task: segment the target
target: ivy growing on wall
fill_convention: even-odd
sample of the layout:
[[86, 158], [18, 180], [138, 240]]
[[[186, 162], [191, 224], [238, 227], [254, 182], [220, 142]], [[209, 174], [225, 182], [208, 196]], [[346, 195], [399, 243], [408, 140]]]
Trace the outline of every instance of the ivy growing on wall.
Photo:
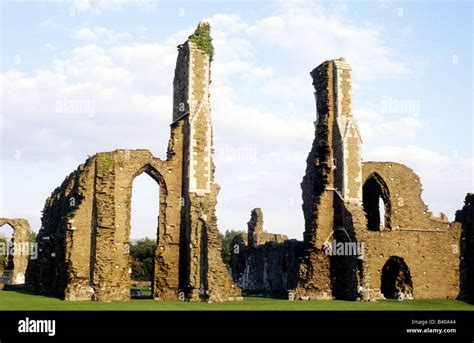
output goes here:
[[97, 154], [98, 168], [100, 172], [105, 172], [109, 170], [112, 166], [113, 165], [113, 161], [110, 156], [105, 153], [99, 153]]
[[196, 44], [199, 49], [208, 55], [211, 61], [213, 60], [214, 48], [212, 43], [212, 39], [210, 35], [210, 24], [206, 22], [200, 22], [198, 26], [193, 34], [189, 36], [189, 40]]

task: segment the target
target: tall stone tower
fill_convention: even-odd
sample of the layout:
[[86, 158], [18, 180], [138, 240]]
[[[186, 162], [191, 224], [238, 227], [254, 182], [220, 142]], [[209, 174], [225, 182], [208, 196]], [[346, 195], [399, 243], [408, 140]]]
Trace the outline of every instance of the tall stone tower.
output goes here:
[[174, 94], [173, 123], [182, 122], [179, 127], [183, 136], [183, 158], [182, 205], [180, 269], [180, 290], [189, 300], [200, 300], [219, 301], [240, 295], [240, 290], [236, 289], [220, 256], [221, 244], [215, 210], [219, 185], [214, 180], [213, 148], [209, 86], [211, 79], [210, 67], [213, 56], [213, 49], [209, 23], [201, 22], [186, 42], [178, 47], [179, 51], [174, 80]]
[[321, 249], [324, 242], [329, 238], [336, 227], [343, 225], [342, 210], [339, 205], [346, 203], [362, 205], [362, 186], [361, 137], [355, 120], [352, 114], [351, 68], [344, 58], [336, 60], [326, 61], [320, 65], [311, 72], [315, 89], [316, 106], [315, 137], [312, 148], [307, 160], [306, 174], [301, 185], [303, 192], [303, 208], [305, 219], [305, 241]]
[[300, 269], [299, 282], [295, 294], [296, 298], [325, 298], [333, 296], [339, 291], [338, 297], [352, 297], [356, 289], [355, 271], [356, 257], [344, 258], [335, 257], [327, 252], [334, 241], [343, 240], [355, 241], [353, 213], [357, 213], [357, 218], [361, 218], [362, 208], [362, 186], [361, 137], [355, 120], [352, 114], [351, 68], [344, 58], [324, 62], [310, 73], [315, 90], [316, 108], [315, 137], [311, 151], [307, 159], [306, 173], [301, 182], [305, 223], [304, 241], [308, 247]]
[[362, 205], [362, 185], [361, 138], [356, 121], [352, 114], [352, 91], [351, 70], [350, 65], [343, 58], [333, 61], [334, 103], [334, 114], [335, 120], [333, 142], [334, 157], [333, 166], [335, 173], [334, 188], [339, 191], [345, 201], [357, 205]]

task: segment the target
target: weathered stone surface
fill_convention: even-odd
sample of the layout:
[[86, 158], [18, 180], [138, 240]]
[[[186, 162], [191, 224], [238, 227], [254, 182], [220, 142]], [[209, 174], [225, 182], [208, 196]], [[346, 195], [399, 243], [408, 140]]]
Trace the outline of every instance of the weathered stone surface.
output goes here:
[[153, 281], [153, 298], [161, 300], [219, 301], [240, 299], [240, 292], [236, 284], [245, 292], [285, 296], [292, 300], [329, 299], [429, 298], [473, 298], [474, 242], [472, 194], [468, 194], [464, 208], [456, 214], [456, 222], [449, 223], [445, 214], [435, 218], [421, 199], [421, 180], [410, 168], [395, 162], [362, 162], [361, 149], [362, 139], [352, 112], [352, 70], [344, 58], [324, 62], [312, 71], [316, 102], [315, 138], [307, 159], [306, 172], [301, 183], [305, 224], [304, 241], [288, 240], [286, 236], [263, 231], [263, 214], [259, 208], [252, 210], [247, 233], [236, 237], [232, 243], [231, 278], [221, 258], [221, 244], [215, 209], [219, 187], [214, 178], [212, 130], [209, 95], [210, 67], [213, 49], [207, 25], [201, 24], [191, 39], [179, 46], [174, 82], [173, 118], [166, 162], [156, 158], [147, 150], [121, 150], [99, 153], [91, 157], [65, 180], [46, 201], [38, 241], [41, 256], [28, 265], [27, 283], [37, 291], [57, 295], [69, 300], [96, 300], [105, 301], [129, 299], [130, 275], [129, 243], [132, 184], [135, 177], [145, 171], [160, 185], [160, 204]]
[[25, 275], [28, 262], [30, 249], [29, 248], [30, 226], [26, 219], [18, 218], [0, 218], [0, 228], [5, 225], [9, 225], [13, 231], [12, 241], [9, 243], [13, 244], [13, 255], [9, 254], [7, 258], [8, 270], [5, 270], [2, 278], [5, 285], [19, 285], [25, 283]]
[[[364, 243], [364, 255], [363, 264], [364, 284], [359, 285], [364, 293], [360, 297], [377, 298], [382, 298], [381, 287], [383, 280], [383, 269], [391, 257], [401, 258], [409, 269], [413, 286], [412, 296], [419, 299], [438, 298], [456, 298], [459, 291], [459, 250], [460, 226], [456, 223], [450, 223], [440, 218], [433, 217], [421, 198], [421, 183], [418, 176], [409, 168], [401, 164], [390, 162], [364, 162], [363, 167], [364, 188], [375, 178], [385, 194], [382, 198], [384, 202], [385, 220], [378, 228], [369, 230], [364, 227], [357, 227], [356, 237]], [[369, 199], [363, 199], [365, 204]], [[364, 190], [364, 197], [368, 195]]]
[[261, 208], [254, 208], [251, 213], [251, 218], [248, 223], [248, 235], [247, 233], [248, 246], [253, 247], [264, 244], [267, 242], [272, 242], [281, 243], [289, 239], [286, 235], [270, 233], [264, 231], [263, 226], [263, 214]]
[[[428, 229], [435, 228], [444, 229], [448, 227], [447, 221], [433, 216], [426, 205], [421, 198], [422, 188], [421, 182], [419, 178], [413, 171], [413, 170], [402, 164], [391, 162], [365, 162], [362, 164], [363, 174], [363, 184], [366, 185], [372, 180], [376, 179], [382, 186], [383, 190], [386, 195], [385, 204], [385, 226], [382, 230], [392, 230], [407, 228]], [[369, 201], [365, 199], [364, 203]]]
[[323, 62], [311, 72], [315, 92], [317, 115], [315, 123], [315, 139], [307, 160], [306, 172], [301, 185], [303, 193], [303, 211], [305, 219], [304, 241], [308, 245], [300, 269], [297, 288], [293, 292], [297, 299], [316, 299], [332, 297], [355, 298], [356, 284], [355, 270], [357, 256], [328, 256], [326, 247], [331, 247], [333, 242], [350, 240], [355, 243], [353, 216], [357, 215], [362, 221], [361, 210], [362, 197], [361, 186], [361, 140], [356, 121], [352, 116], [351, 93], [351, 68], [344, 59]]
[[[361, 138], [351, 111], [350, 66], [342, 59], [323, 63], [311, 73], [316, 92], [317, 108], [316, 137], [308, 161], [307, 172], [303, 180], [303, 208], [306, 220], [305, 241], [320, 249], [330, 237], [338, 244], [356, 243], [360, 251], [351, 255], [330, 254], [331, 291], [334, 297], [352, 299], [356, 297], [368, 299], [383, 297], [382, 285], [390, 276], [384, 277], [384, 270], [406, 270], [407, 284], [391, 288], [410, 290], [408, 296], [419, 298], [456, 298], [459, 286], [459, 224], [448, 223], [444, 217], [434, 218], [421, 199], [421, 184], [417, 175], [404, 165], [390, 162], [372, 162], [362, 163], [360, 151]], [[310, 287], [304, 272], [320, 262], [306, 258], [303, 262], [298, 291]], [[383, 219], [379, 203], [382, 199], [384, 203]], [[394, 275], [392, 282], [396, 282], [404, 278]], [[394, 296], [386, 292], [385, 296]]]
[[[301, 182], [305, 223], [304, 242], [273, 244], [271, 248], [258, 245], [258, 236], [253, 232], [263, 226], [259, 211], [253, 212], [249, 224], [248, 247], [244, 236], [236, 238], [234, 243], [244, 252], [233, 256], [232, 269], [234, 280], [246, 291], [256, 291], [266, 293], [275, 291], [263, 283], [271, 273], [264, 268], [269, 265], [279, 273], [286, 273], [287, 283], [277, 283], [280, 293], [287, 292], [289, 299], [375, 299], [389, 297], [426, 299], [431, 298], [455, 298], [459, 291], [460, 236], [461, 223], [449, 223], [445, 214], [435, 218], [421, 199], [422, 186], [419, 177], [409, 168], [401, 164], [390, 162], [362, 162], [361, 151], [362, 142], [356, 121], [352, 114], [351, 68], [343, 58], [336, 60], [326, 61], [311, 72], [315, 91], [316, 105], [315, 138], [307, 160], [306, 174]], [[458, 211], [457, 220], [463, 224], [463, 237], [461, 241], [462, 261], [461, 280], [464, 286], [462, 294], [467, 298], [473, 274], [472, 242], [472, 194], [466, 198], [466, 204], [462, 211]], [[271, 255], [279, 251], [284, 251], [285, 256], [294, 256], [290, 263], [284, 263], [285, 269], [273, 262], [281, 259], [280, 255]]]
[[263, 228], [263, 214], [260, 208], [254, 208], [251, 213], [251, 218], [248, 224], [248, 230], [247, 234], [242, 234], [235, 237], [231, 244], [231, 249], [232, 255], [231, 266], [232, 276], [235, 283], [247, 294], [265, 294], [275, 296], [287, 296], [287, 290], [295, 287], [296, 283], [296, 274], [299, 264], [299, 259], [301, 256], [301, 242], [294, 240], [288, 240], [287, 236], [265, 232]]
[[465, 200], [464, 207], [456, 213], [456, 221], [462, 223], [462, 231], [460, 243], [461, 251], [460, 282], [461, 282], [460, 298], [474, 303], [474, 193], [467, 193]]
[[156, 158], [147, 150], [119, 150], [99, 153], [91, 157], [65, 180], [46, 201], [38, 241], [41, 249], [40, 260], [29, 267], [29, 285], [38, 291], [63, 297], [67, 300], [97, 300], [101, 301], [126, 300], [130, 299], [130, 259], [129, 255], [131, 199], [133, 179], [142, 173], [150, 175], [160, 186], [159, 222], [156, 231], [157, 244], [155, 254], [153, 284], [153, 298], [159, 300], [188, 300], [217, 301], [234, 300], [240, 297], [240, 291], [233, 283], [221, 258], [221, 244], [215, 211], [219, 186], [214, 180], [214, 165], [212, 159], [212, 133], [209, 97], [210, 69], [210, 56], [190, 40], [179, 47], [174, 83], [174, 110], [166, 162]]

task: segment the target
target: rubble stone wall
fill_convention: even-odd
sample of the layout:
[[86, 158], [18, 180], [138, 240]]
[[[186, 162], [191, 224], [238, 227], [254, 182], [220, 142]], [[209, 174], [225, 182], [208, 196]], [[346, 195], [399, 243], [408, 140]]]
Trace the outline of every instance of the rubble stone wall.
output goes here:
[[363, 172], [363, 183], [365, 184], [369, 178], [374, 175], [378, 175], [386, 185], [388, 191], [389, 213], [390, 229], [407, 228], [427, 229], [436, 228], [442, 229], [448, 226], [447, 220], [442, 213], [440, 218], [433, 217], [427, 206], [423, 201], [421, 197], [422, 189], [420, 178], [415, 174], [413, 170], [403, 164], [391, 162], [364, 162], [362, 166]]
[[445, 231], [409, 230], [395, 230], [387, 232], [377, 232], [369, 231], [363, 242], [365, 247], [364, 260], [364, 271], [367, 282], [364, 291], [370, 292], [370, 298], [382, 298], [381, 292], [382, 270], [389, 257], [396, 256], [402, 258], [410, 270], [413, 286], [413, 297], [417, 299], [425, 299], [444, 298], [455, 299], [459, 292], [459, 269], [460, 253], [459, 246], [460, 232], [458, 223], [453, 223], [451, 228]]
[[296, 278], [299, 267], [299, 263], [302, 253], [302, 243], [295, 240], [288, 240], [287, 236], [265, 232], [263, 228], [263, 211], [259, 208], [254, 208], [251, 213], [251, 217], [248, 223], [248, 230], [247, 234], [242, 234], [235, 237], [231, 244], [231, 251], [232, 255], [231, 264], [231, 271], [234, 282], [247, 294], [261, 294], [275, 296], [288, 296], [288, 290], [293, 289], [296, 285]]
[[467, 300], [474, 304], [474, 193], [468, 193], [465, 198], [465, 202], [463, 208], [456, 213], [456, 222], [462, 223], [462, 231], [460, 243], [461, 254], [460, 275], [461, 290], [460, 291], [460, 299]]
[[[12, 241], [9, 243], [13, 243], [13, 256], [9, 253], [12, 251], [8, 251], [7, 259], [8, 263], [6, 263], [14, 268], [4, 271], [4, 275], [3, 282], [8, 285], [17, 285], [25, 283], [25, 275], [29, 259], [29, 253], [30, 225], [26, 219], [18, 218], [0, 218], [0, 233], [1, 231], [1, 226], [8, 225], [13, 229]], [[9, 245], [4, 248], [10, 250], [11, 246]]]
[[[221, 257], [221, 243], [215, 211], [219, 186], [214, 181], [214, 170], [209, 96], [210, 70], [210, 56], [190, 40], [179, 46], [174, 83], [173, 119], [166, 162], [156, 158], [147, 150], [119, 150], [99, 153], [91, 157], [65, 180], [46, 201], [38, 241], [41, 250], [40, 259], [29, 267], [29, 286], [38, 291], [62, 297], [68, 300], [91, 300], [106, 301], [130, 299], [130, 222], [132, 187], [133, 181], [139, 174], [146, 173], [159, 184], [160, 202], [156, 232], [156, 245], [152, 288], [153, 298], [159, 300], [193, 300], [216, 301], [235, 300], [240, 298], [240, 290], [235, 287]], [[209, 34], [208, 24], [200, 23], [194, 35]], [[210, 37], [204, 37], [210, 45]]]

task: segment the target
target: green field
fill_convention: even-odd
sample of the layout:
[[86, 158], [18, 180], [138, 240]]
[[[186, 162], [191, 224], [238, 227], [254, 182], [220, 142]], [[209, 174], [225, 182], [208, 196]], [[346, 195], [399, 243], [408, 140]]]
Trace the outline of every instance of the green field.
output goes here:
[[124, 302], [101, 303], [97, 302], [68, 302], [55, 298], [29, 294], [17, 291], [0, 291], [0, 310], [474, 310], [474, 306], [461, 301], [447, 300], [406, 300], [402, 302], [395, 300], [388, 300], [373, 302], [357, 302], [334, 300], [336, 301], [291, 301], [279, 299], [256, 297], [245, 297], [243, 301], [222, 303], [196, 303], [173, 301], [135, 300]]

